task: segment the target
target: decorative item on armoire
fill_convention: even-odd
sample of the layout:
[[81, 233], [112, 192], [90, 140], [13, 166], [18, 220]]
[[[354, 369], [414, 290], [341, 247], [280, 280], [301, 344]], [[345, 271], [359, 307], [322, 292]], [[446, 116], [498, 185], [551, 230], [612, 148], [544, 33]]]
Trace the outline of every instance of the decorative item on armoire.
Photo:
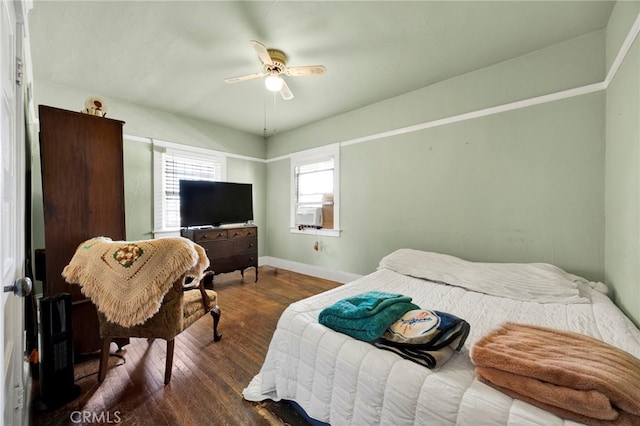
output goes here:
[[96, 116], [102, 117], [106, 117], [106, 113], [108, 112], [108, 107], [106, 103], [102, 98], [93, 96], [86, 99], [85, 102], [85, 109], [81, 110], [81, 113]]

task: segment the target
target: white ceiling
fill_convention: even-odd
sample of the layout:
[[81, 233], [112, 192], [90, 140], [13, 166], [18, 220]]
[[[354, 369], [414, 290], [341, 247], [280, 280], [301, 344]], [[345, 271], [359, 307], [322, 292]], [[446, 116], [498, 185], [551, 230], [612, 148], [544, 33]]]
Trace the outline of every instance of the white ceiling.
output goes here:
[[[605, 27], [614, 4], [609, 1], [308, 1], [62, 1], [37, 0], [29, 18], [34, 77], [40, 79], [84, 90], [98, 96], [120, 99], [131, 103], [203, 120], [259, 135], [267, 134], [289, 130], [543, 48]], [[326, 75], [311, 77], [284, 77], [296, 97], [287, 102], [265, 90], [262, 79], [233, 84], [223, 83], [225, 78], [263, 71], [250, 42], [253, 39], [286, 52], [289, 66], [324, 64], [327, 69]]]

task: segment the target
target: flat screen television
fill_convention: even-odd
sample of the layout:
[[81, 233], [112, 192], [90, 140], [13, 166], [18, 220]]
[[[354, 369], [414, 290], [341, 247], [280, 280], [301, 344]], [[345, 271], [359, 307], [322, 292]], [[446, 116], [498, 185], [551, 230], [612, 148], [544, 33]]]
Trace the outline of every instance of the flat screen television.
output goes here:
[[252, 184], [240, 183], [185, 180], [180, 180], [179, 184], [180, 196], [180, 209], [181, 227], [217, 226], [234, 223], [245, 223], [253, 219]]

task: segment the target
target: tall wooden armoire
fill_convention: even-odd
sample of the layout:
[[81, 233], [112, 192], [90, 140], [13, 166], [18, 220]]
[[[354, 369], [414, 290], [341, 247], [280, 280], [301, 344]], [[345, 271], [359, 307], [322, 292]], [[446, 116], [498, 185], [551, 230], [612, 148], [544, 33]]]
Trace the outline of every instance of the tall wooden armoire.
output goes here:
[[98, 236], [105, 236], [115, 240], [125, 240], [125, 211], [123, 161], [123, 122], [119, 121], [40, 105], [39, 109], [41, 162], [45, 236], [45, 277], [44, 290], [45, 296], [53, 296], [60, 293], [70, 293], [72, 297], [72, 325], [74, 354], [81, 355], [98, 351], [101, 347], [98, 322], [95, 305], [82, 294], [78, 286], [66, 283], [61, 274], [64, 267], [68, 264], [79, 245], [86, 240]]

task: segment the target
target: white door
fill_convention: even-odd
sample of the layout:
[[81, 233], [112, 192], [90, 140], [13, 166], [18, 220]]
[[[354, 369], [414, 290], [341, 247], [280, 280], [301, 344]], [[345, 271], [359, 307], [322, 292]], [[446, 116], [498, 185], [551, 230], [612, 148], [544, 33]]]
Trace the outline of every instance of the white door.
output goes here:
[[[3, 0], [0, 6], [0, 104], [0, 269], [3, 287], [13, 286], [14, 282], [25, 274], [25, 246], [24, 242], [25, 230], [25, 131], [22, 90], [16, 80], [22, 77], [17, 64], [22, 62], [22, 40], [23, 28], [18, 22], [25, 16], [22, 2]], [[24, 299], [17, 297], [11, 292], [3, 292], [0, 316], [4, 323], [0, 328], [0, 334], [3, 343], [0, 347], [0, 357], [3, 361], [1, 372], [4, 381], [4, 385], [0, 399], [4, 410], [3, 421], [5, 425], [22, 425], [26, 420], [25, 409], [25, 386], [28, 376], [24, 360]]]

